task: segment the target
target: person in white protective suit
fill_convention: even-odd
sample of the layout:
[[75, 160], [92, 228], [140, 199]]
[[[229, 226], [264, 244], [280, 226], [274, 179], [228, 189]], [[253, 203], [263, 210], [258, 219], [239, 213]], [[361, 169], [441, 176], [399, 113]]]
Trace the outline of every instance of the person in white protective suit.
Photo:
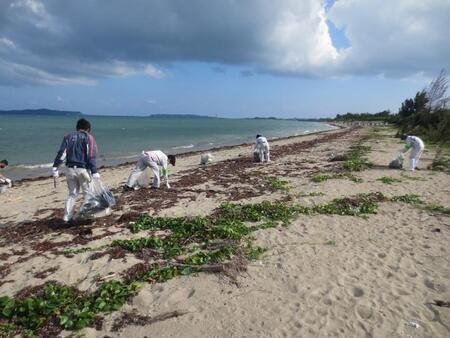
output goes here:
[[[0, 193], [2, 193], [12, 186], [12, 181], [1, 174], [0, 175]], [[1, 161], [0, 162], [0, 169], [6, 168], [8, 166], [8, 162], [7, 160], [3, 160]]]
[[165, 179], [167, 189], [170, 188], [168, 176], [168, 164], [175, 166], [176, 160], [175, 155], [168, 155], [168, 156], [158, 149], [154, 151], [143, 151], [139, 158], [137, 163], [135, 169], [133, 169], [128, 178], [125, 188], [129, 189], [134, 188], [139, 186], [138, 182], [140, 177], [148, 166], [153, 172], [154, 177], [153, 184], [153, 188], [160, 188], [160, 171]]
[[424, 143], [419, 137], [410, 135], [402, 134], [400, 137], [401, 140], [405, 141], [406, 145], [402, 152], [402, 153], [406, 153], [407, 151], [411, 149], [410, 155], [409, 168], [407, 168], [411, 171], [414, 171], [417, 167], [420, 158], [423, 152], [424, 148]]
[[270, 162], [270, 147], [266, 137], [263, 136], [259, 134], [257, 135], [256, 136], [256, 142], [254, 148], [254, 152], [256, 152], [259, 154], [259, 158], [261, 162]]

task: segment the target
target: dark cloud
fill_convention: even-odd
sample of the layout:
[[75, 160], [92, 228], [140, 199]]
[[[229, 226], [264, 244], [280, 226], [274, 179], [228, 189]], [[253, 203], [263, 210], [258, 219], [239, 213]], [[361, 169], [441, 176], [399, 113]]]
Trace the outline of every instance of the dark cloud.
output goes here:
[[[135, 0], [131, 2], [120, 0], [61, 1], [57, 0], [7, 0], [2, 2], [3, 23], [0, 27], [0, 37], [13, 44], [0, 48], [0, 57], [5, 67], [0, 66], [0, 77], [3, 82], [9, 82], [14, 75], [4, 69], [9, 64], [19, 78], [34, 74], [35, 78], [27, 82], [39, 81], [42, 76], [43, 82], [62, 81], [80, 81], [106, 76], [140, 72], [150, 64], [155, 65], [172, 62], [195, 61], [241, 65], [249, 64], [264, 68], [278, 68], [277, 62], [285, 63], [290, 61], [279, 59], [296, 50], [295, 45], [304, 40], [302, 34], [317, 35], [320, 21], [317, 10], [321, 8], [321, 0], [308, 0], [300, 5], [295, 0], [248, 0], [244, 1], [228, 0], [219, 1], [199, 0]], [[307, 57], [298, 54], [296, 57], [307, 66]], [[301, 54], [309, 54], [309, 48], [303, 48]], [[289, 46], [294, 36], [298, 41]]]
[[210, 63], [216, 67], [239, 65], [249, 70], [243, 72], [244, 77], [254, 71], [273, 72], [290, 75], [321, 76], [370, 72], [379, 73], [391, 72], [408, 73], [448, 66], [450, 59], [446, 26], [449, 19], [449, 6], [439, 0], [430, 0], [426, 11], [421, 12], [419, 6], [408, 0], [393, 1], [379, 7], [376, 0], [335, 2], [331, 10], [333, 23], [345, 28], [351, 47], [338, 52], [334, 47], [328, 32], [327, 17], [323, 0], [217, 0], [78, 0], [72, 1], [50, 0], [1, 0], [0, 5], [0, 84], [13, 85], [28, 84], [89, 83], [103, 77], [143, 74], [159, 78], [164, 76], [164, 70], [173, 63], [189, 61]]

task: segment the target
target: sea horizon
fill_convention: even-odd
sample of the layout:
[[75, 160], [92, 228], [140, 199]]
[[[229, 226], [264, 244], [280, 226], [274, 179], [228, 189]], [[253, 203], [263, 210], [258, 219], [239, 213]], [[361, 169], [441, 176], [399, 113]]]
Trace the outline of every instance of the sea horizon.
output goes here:
[[[252, 142], [257, 133], [265, 135], [269, 139], [307, 134], [321, 131], [335, 129], [331, 125], [320, 122], [310, 122], [291, 119], [249, 118], [227, 118], [186, 115], [178, 116], [173, 115], [152, 117], [146, 116], [103, 116], [82, 114], [92, 123], [92, 133], [96, 139], [99, 149], [98, 166], [111, 166], [135, 160], [142, 150], [154, 150], [159, 149], [167, 153], [176, 154]], [[3, 172], [14, 180], [35, 177], [48, 174], [57, 151], [64, 135], [73, 131], [78, 117], [66, 116], [0, 115], [0, 158], [8, 160], [10, 164]]]

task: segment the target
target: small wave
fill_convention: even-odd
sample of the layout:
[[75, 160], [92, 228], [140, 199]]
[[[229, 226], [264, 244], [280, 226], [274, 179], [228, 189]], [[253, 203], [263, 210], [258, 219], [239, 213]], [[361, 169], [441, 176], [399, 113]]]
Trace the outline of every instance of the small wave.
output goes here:
[[184, 145], [180, 146], [172, 147], [172, 149], [189, 149], [194, 147], [194, 145], [192, 144], [188, 144], [190, 145]]
[[16, 166], [20, 168], [31, 169], [47, 168], [51, 168], [53, 165], [53, 163], [47, 163], [45, 164], [27, 165], [22, 165], [24, 164], [18, 165]]
[[105, 161], [112, 160], [130, 159], [134, 159], [138, 157], [138, 155], [136, 154], [132, 155], [121, 156], [113, 157], [104, 157], [104, 159]]
[[307, 130], [302, 133], [304, 134], [309, 134], [310, 132], [311, 131]]

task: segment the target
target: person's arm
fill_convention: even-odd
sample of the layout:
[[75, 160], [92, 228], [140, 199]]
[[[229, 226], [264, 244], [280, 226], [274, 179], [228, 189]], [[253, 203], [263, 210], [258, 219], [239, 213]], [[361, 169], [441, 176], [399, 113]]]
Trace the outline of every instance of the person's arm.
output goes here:
[[96, 157], [97, 159], [98, 149], [95, 140], [93, 136], [89, 134], [88, 136], [87, 153], [87, 168], [90, 170], [92, 175], [97, 174]]
[[404, 148], [401, 151], [402, 154], [404, 154], [409, 151], [412, 146], [412, 144], [411, 140], [407, 138], [408, 139], [404, 142], [406, 143]]
[[68, 141], [67, 136], [65, 136], [62, 141], [59, 149], [55, 158], [54, 162], [53, 167], [57, 169], [63, 162], [63, 159], [64, 161]]
[[162, 175], [163, 175], [165, 179], [167, 189], [168, 188], [170, 188], [169, 180], [168, 175], [168, 162], [167, 157], [163, 157], [165, 158], [161, 159], [161, 163], [162, 169], [161, 167]]

